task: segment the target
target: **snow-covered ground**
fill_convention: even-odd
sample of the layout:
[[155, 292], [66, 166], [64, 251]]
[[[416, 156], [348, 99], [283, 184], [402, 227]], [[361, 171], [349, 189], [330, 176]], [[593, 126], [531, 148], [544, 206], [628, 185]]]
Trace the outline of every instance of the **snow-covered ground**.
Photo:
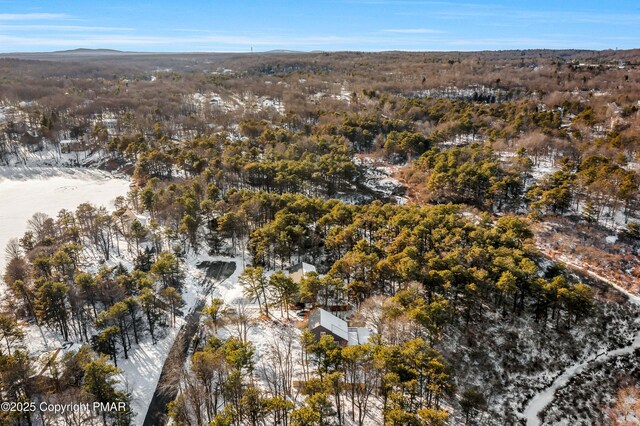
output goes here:
[[[245, 306], [250, 319], [250, 324], [246, 339], [254, 344], [256, 364], [259, 368], [261, 360], [268, 354], [270, 345], [275, 341], [277, 336], [287, 329], [299, 335], [299, 330], [293, 325], [297, 319], [295, 311], [290, 311], [290, 319], [286, 320], [286, 315], [282, 315], [279, 309], [275, 306], [270, 307], [269, 311], [271, 318], [267, 319], [260, 316], [258, 301], [249, 301], [244, 297], [243, 288], [239, 279], [246, 266], [242, 258], [238, 257], [233, 259], [236, 263], [236, 268], [234, 273], [213, 290], [210, 298], [221, 298], [227, 306], [233, 308], [239, 304]], [[232, 327], [223, 327], [218, 333], [220, 337], [227, 338], [232, 336], [238, 337]], [[295, 344], [296, 353], [299, 354], [300, 348], [297, 338]], [[265, 275], [269, 276], [276, 271], [265, 271]], [[211, 260], [228, 260], [230, 259], [215, 257]]]
[[[526, 426], [539, 426], [541, 422], [538, 416], [553, 401], [556, 391], [569, 383], [572, 378], [592, 365], [596, 362], [600, 362], [620, 356], [632, 353], [640, 347], [640, 333], [637, 333], [630, 345], [600, 354], [593, 358], [586, 361], [577, 363], [567, 368], [555, 379], [551, 385], [535, 395], [528, 403], [523, 414], [526, 421]], [[609, 282], [618, 290], [627, 295], [630, 302], [640, 306], [640, 297], [627, 291], [621, 287]]]
[[534, 165], [531, 172], [532, 175], [535, 180], [543, 179], [542, 178], [547, 175], [550, 175], [559, 170], [559, 167], [555, 166], [553, 160], [548, 157], [541, 157]]
[[284, 104], [280, 99], [264, 96], [258, 97], [250, 93], [230, 94], [224, 95], [215, 92], [211, 92], [206, 94], [198, 93], [193, 94], [188, 97], [187, 101], [199, 109], [203, 109], [208, 106], [226, 112], [244, 110], [256, 112], [268, 110], [274, 110], [280, 114], [284, 114], [285, 110]]
[[20, 168], [51, 167], [72, 167], [87, 166], [98, 163], [106, 158], [106, 153], [101, 149], [93, 150], [88, 148], [84, 150], [66, 152], [62, 152], [61, 147], [65, 145], [72, 145], [79, 142], [75, 140], [67, 139], [61, 140], [58, 144], [42, 138], [41, 147], [42, 149], [31, 151], [26, 146], [19, 146], [12, 150], [12, 154], [6, 156], [0, 167], [11, 166]]
[[633, 353], [636, 349], [640, 348], [640, 334], [637, 334], [632, 344], [622, 348], [607, 352], [594, 358], [584, 362], [570, 366], [560, 375], [556, 378], [552, 384], [541, 392], [535, 395], [529, 402], [524, 412], [527, 426], [539, 426], [541, 422], [538, 416], [553, 400], [556, 391], [569, 383], [572, 378], [596, 362], [601, 362], [623, 355]]
[[[553, 158], [549, 156], [540, 156], [534, 163], [531, 171], [531, 175], [534, 181], [537, 181], [548, 175], [552, 174], [560, 169], [555, 163]], [[506, 164], [511, 164], [515, 161], [516, 153], [512, 151], [496, 151], [497, 154], [502, 162]]]
[[398, 204], [404, 204], [409, 200], [404, 196], [398, 195], [399, 191], [401, 194], [405, 185], [395, 177], [403, 166], [393, 165], [383, 162], [370, 157], [362, 155], [356, 158], [354, 162], [362, 167], [365, 173], [363, 181], [364, 185], [379, 193], [389, 197], [393, 197]]
[[472, 134], [466, 133], [468, 134], [457, 134], [451, 138], [439, 144], [440, 147], [445, 148], [452, 148], [464, 146], [468, 145], [472, 143], [479, 142], [482, 140], [478, 135]]
[[[116, 196], [125, 196], [129, 188], [129, 181], [98, 170], [44, 167], [31, 168], [23, 167], [0, 167], [0, 200], [4, 200], [0, 206], [0, 249], [2, 254], [7, 243], [11, 238], [20, 238], [27, 228], [27, 222], [35, 212], [41, 212], [54, 217], [60, 209], [74, 209], [81, 203], [88, 202], [98, 205], [112, 206]], [[4, 255], [0, 256], [0, 270], [4, 270]]]
[[[236, 263], [236, 268], [233, 274], [214, 288], [209, 297], [222, 299], [226, 307], [231, 310], [242, 310], [248, 317], [246, 338], [253, 344], [254, 352], [256, 385], [264, 389], [268, 389], [267, 375], [273, 375], [272, 366], [270, 361], [274, 355], [275, 346], [291, 344], [290, 358], [293, 362], [292, 379], [295, 383], [303, 379], [303, 372], [301, 363], [302, 355], [302, 349], [300, 341], [301, 331], [298, 326], [301, 319], [293, 309], [289, 313], [289, 318], [276, 306], [270, 306], [269, 311], [269, 318], [261, 315], [257, 301], [251, 301], [246, 299], [243, 293], [243, 287], [240, 281], [240, 277], [247, 265], [241, 256], [233, 258], [204, 256], [202, 260], [213, 260], [232, 261]], [[227, 324], [218, 329], [217, 335], [221, 338], [240, 337], [238, 330], [233, 324]], [[276, 271], [267, 269], [264, 274], [269, 277]], [[294, 399], [298, 392], [294, 391]]]
[[[183, 316], [177, 317], [175, 326], [166, 329], [166, 334], [154, 345], [148, 337], [138, 345], [133, 345], [129, 353], [129, 359], [118, 358], [118, 368], [122, 369], [121, 380], [127, 385], [132, 397], [132, 411], [137, 414], [134, 420], [134, 425], [142, 425], [143, 423], [159, 379], [166, 358], [177, 336], [181, 326], [185, 324], [185, 316], [191, 312], [199, 299], [205, 296], [206, 289], [202, 285], [205, 274], [203, 270], [197, 268], [200, 258], [193, 255], [188, 257], [185, 263], [186, 278], [182, 295], [186, 305], [182, 308]], [[228, 261], [231, 259], [221, 257], [216, 259]]]

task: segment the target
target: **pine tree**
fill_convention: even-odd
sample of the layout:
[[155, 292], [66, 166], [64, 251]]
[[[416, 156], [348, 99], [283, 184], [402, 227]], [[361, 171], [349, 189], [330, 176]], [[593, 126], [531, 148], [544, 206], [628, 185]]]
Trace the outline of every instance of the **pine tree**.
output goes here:
[[[127, 408], [130, 402], [130, 397], [127, 393], [117, 390], [117, 381], [115, 376], [122, 371], [109, 364], [105, 357], [102, 357], [89, 361], [84, 368], [84, 383], [83, 388], [91, 396], [94, 401], [101, 403], [124, 403]], [[107, 417], [115, 418], [118, 424], [124, 426], [130, 424], [132, 415], [128, 407], [125, 412], [111, 411], [101, 411], [103, 421], [106, 425]]]
[[36, 311], [38, 317], [46, 323], [57, 327], [64, 339], [68, 341], [69, 335], [67, 301], [67, 294], [70, 288], [65, 284], [57, 282], [46, 281], [39, 287], [37, 292]]
[[286, 312], [287, 318], [289, 320], [289, 305], [295, 303], [297, 300], [299, 292], [299, 287], [291, 278], [287, 276], [281, 271], [277, 271], [269, 277], [269, 286], [272, 290], [271, 292], [274, 302], [280, 306], [281, 316], [283, 313], [283, 307]]
[[[7, 355], [11, 356], [12, 352], [12, 348], [14, 348], [22, 343], [24, 339], [24, 332], [15, 320], [3, 314], [0, 314], [0, 340], [3, 340], [6, 346], [7, 351]], [[0, 356], [4, 355], [4, 351], [0, 351]]]
[[160, 295], [163, 300], [169, 305], [172, 324], [172, 326], [175, 326], [176, 315], [181, 307], [185, 306], [185, 302], [179, 292], [173, 287], [166, 287], [160, 291]]
[[598, 210], [594, 203], [591, 201], [587, 201], [584, 205], [582, 214], [584, 219], [591, 225], [597, 223], [599, 215]]
[[269, 301], [267, 293], [267, 288], [268, 284], [262, 267], [247, 267], [240, 276], [239, 281], [243, 288], [244, 295], [250, 300], [258, 302], [260, 311], [265, 313], [269, 317]]

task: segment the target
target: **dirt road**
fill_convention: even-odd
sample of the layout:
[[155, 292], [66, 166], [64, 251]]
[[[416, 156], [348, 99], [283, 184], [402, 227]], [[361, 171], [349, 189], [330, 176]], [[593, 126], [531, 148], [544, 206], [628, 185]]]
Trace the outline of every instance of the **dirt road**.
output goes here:
[[180, 370], [186, 361], [189, 345], [198, 328], [201, 313], [206, 303], [207, 298], [215, 284], [231, 276], [235, 270], [236, 266], [235, 262], [225, 262], [217, 261], [203, 263], [199, 266], [208, 270], [201, 286], [205, 287], [204, 296], [200, 297], [186, 318], [185, 324], [181, 327], [163, 366], [155, 391], [144, 420], [143, 426], [155, 426], [164, 425], [168, 422], [167, 411], [168, 404], [178, 396], [179, 377], [174, 373]]

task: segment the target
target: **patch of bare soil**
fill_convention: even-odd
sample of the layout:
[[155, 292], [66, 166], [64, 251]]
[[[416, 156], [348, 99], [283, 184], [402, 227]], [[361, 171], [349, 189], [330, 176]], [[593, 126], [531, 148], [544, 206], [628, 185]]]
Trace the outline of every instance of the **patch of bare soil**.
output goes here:
[[612, 232], [605, 230], [577, 223], [565, 218], [555, 218], [533, 226], [538, 248], [551, 259], [563, 262], [573, 268], [578, 268], [595, 278], [599, 278], [618, 286], [633, 294], [640, 294], [640, 260], [629, 244], [619, 239], [614, 242], [606, 239]]

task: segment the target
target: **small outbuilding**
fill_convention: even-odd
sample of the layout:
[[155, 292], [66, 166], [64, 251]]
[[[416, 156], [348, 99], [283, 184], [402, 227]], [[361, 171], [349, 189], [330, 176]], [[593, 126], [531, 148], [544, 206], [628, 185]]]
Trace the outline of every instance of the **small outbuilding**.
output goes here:
[[312, 272], [317, 272], [316, 267], [313, 265], [303, 262], [301, 262], [293, 266], [288, 269], [289, 276], [295, 283], [300, 284], [301, 281], [305, 274]]

